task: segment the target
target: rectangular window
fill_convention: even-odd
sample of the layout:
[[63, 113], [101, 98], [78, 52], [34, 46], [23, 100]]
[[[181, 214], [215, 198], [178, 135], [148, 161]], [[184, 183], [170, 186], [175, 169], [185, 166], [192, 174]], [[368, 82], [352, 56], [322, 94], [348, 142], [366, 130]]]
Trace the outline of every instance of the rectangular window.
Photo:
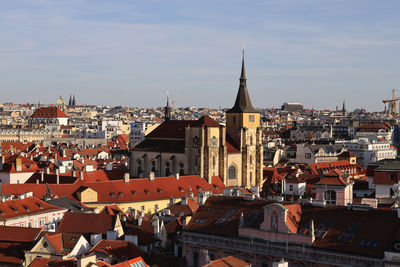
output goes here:
[[144, 211], [145, 210], [145, 206], [141, 206], [141, 211]]
[[290, 191], [293, 191], [293, 185], [290, 185], [289, 188]]
[[249, 122], [254, 122], [255, 118], [255, 116], [253, 115], [249, 115]]

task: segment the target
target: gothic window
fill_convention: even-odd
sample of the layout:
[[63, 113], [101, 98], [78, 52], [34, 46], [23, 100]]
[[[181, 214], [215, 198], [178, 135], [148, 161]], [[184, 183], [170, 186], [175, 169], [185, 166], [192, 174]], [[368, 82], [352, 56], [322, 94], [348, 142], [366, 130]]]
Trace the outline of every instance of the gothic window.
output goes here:
[[236, 167], [232, 165], [231, 165], [228, 170], [228, 178], [231, 179], [235, 179], [236, 177]]
[[253, 136], [251, 134], [250, 139], [250, 146], [254, 145], [253, 144]]
[[252, 159], [252, 155], [250, 155], [249, 160], [250, 166], [252, 164], [253, 160]]

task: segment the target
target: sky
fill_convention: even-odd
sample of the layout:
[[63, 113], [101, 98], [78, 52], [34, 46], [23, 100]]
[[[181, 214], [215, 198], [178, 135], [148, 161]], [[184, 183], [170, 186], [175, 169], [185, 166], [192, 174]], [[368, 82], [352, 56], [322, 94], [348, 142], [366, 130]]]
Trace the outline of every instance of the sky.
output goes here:
[[400, 0], [375, 1], [367, 0], [265, 0], [258, 1], [214, 0], [191, 1], [159, 0], [0, 0], [0, 102], [31, 103], [55, 103], [61, 94], [67, 102], [71, 93], [76, 95], [77, 104], [122, 105], [126, 106], [153, 107], [165, 105], [167, 90], [177, 107], [192, 106], [202, 107], [227, 108], [233, 105], [239, 84], [242, 44], [245, 44], [245, 53], [247, 84], [253, 105], [258, 108], [280, 107], [284, 102], [301, 102], [306, 108], [325, 109], [334, 109], [345, 101], [350, 110], [362, 107], [370, 111], [380, 111], [384, 109], [382, 99], [390, 98], [392, 88], [400, 89]]

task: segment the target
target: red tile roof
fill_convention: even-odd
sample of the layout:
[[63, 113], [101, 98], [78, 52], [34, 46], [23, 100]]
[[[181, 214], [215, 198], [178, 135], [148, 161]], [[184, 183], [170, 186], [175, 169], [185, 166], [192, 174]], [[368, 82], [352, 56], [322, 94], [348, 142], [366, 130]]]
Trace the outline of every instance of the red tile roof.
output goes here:
[[64, 117], [68, 117], [62, 110], [57, 107], [42, 107], [34, 111], [31, 117], [34, 118], [55, 118]]
[[213, 261], [208, 264], [207, 264], [202, 267], [249, 267], [252, 265], [248, 263], [233, 256], [229, 256], [224, 258], [218, 259]]
[[76, 264], [76, 260], [69, 260], [53, 259], [47, 258], [37, 257], [30, 263], [29, 267], [46, 267], [50, 266], [57, 267], [74, 267], [78, 264]]
[[[128, 184], [121, 180], [98, 182], [85, 182], [79, 179], [73, 184], [50, 184], [48, 185], [53, 195], [62, 196], [68, 196], [75, 200], [79, 200], [75, 192], [82, 186], [89, 187], [98, 193], [98, 202], [109, 203], [117, 203], [148, 200], [155, 200], [175, 198], [180, 198], [183, 196], [187, 196], [192, 192], [195, 196], [200, 191], [211, 191], [216, 194], [222, 193], [225, 186], [220, 177], [216, 176], [212, 177], [212, 184], [210, 184], [203, 178], [198, 175], [180, 176], [179, 181], [174, 177], [156, 177], [153, 182], [147, 178], [131, 179]], [[47, 193], [46, 184], [4, 184], [1, 188], [1, 193], [9, 195], [18, 195], [27, 192], [33, 192], [34, 196], [38, 198], [43, 198]]]
[[77, 233], [81, 234], [94, 233], [99, 233], [106, 234], [108, 230], [113, 228], [114, 217], [109, 215], [105, 213], [100, 214], [88, 213], [78, 213], [66, 212], [63, 217], [61, 221], [58, 229], [58, 233]]
[[146, 253], [141, 250], [131, 242], [127, 241], [119, 240], [105, 240], [103, 239], [98, 242], [89, 252], [90, 253], [96, 252], [100, 252], [105, 254], [111, 257], [119, 259], [128, 259], [134, 257], [146, 257], [147, 255]]
[[23, 199], [17, 199], [9, 200], [4, 202], [0, 202], [0, 222], [5, 220], [10, 219], [17, 217], [32, 215], [38, 213], [42, 213], [46, 212], [53, 211], [63, 210], [64, 208], [57, 207], [49, 204], [41, 200], [34, 197], [30, 197]]
[[14, 242], [28, 243], [36, 241], [39, 237], [43, 229], [39, 228], [20, 227], [6, 226], [0, 226], [0, 241], [3, 242], [5, 241]]
[[135, 266], [150, 267], [146, 263], [142, 258], [143, 257], [137, 257], [135, 258], [125, 262], [119, 263], [111, 266], [116, 267], [130, 267]]

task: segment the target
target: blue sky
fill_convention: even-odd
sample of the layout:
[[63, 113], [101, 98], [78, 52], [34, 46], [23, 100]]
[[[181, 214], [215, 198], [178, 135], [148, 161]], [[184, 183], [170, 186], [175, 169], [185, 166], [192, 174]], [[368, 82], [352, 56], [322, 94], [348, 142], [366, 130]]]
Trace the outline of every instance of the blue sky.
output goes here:
[[249, 91], [255, 107], [278, 107], [284, 102], [300, 102], [309, 108], [333, 108], [344, 100], [351, 109], [362, 107], [372, 110], [383, 110], [381, 99], [390, 97], [392, 87], [400, 90], [400, 1], [338, 0], [308, 0], [218, 1], [92, 0], [25, 0], [0, 0], [0, 102], [35, 103], [40, 99], [43, 103], [54, 103], [61, 93], [68, 100], [70, 92], [76, 94], [78, 104], [104, 104], [148, 107], [165, 105], [165, 91], [169, 91], [177, 106], [189, 106], [230, 107], [234, 104], [240, 70], [242, 42], [246, 45], [246, 67]]

